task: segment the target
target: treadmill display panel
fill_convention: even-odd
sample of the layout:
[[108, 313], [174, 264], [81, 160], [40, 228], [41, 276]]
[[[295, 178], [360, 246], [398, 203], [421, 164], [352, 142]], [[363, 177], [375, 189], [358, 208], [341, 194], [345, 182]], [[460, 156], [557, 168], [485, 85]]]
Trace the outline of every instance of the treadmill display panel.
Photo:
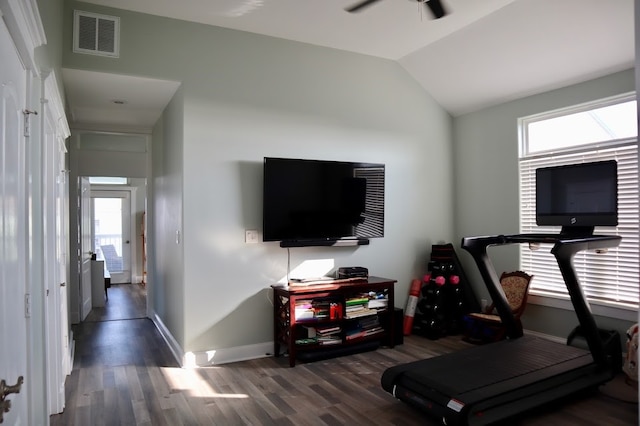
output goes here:
[[596, 226], [614, 226], [618, 225], [617, 168], [617, 162], [612, 160], [596, 162], [540, 168], [536, 170], [536, 223], [540, 226], [562, 226], [564, 230], [571, 231], [571, 228], [592, 228]]

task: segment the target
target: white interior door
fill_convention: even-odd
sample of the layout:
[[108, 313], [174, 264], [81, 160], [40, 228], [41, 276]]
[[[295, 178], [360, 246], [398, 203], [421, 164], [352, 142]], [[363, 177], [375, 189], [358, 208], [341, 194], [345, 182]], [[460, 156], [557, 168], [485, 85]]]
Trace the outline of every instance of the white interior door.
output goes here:
[[0, 379], [6, 380], [8, 385], [17, 384], [19, 376], [24, 376], [25, 383], [19, 394], [12, 394], [6, 398], [11, 401], [10, 411], [0, 410], [5, 424], [24, 425], [28, 424], [28, 387], [29, 379], [27, 369], [27, 326], [25, 314], [27, 244], [27, 229], [25, 221], [27, 215], [25, 170], [26, 166], [26, 155], [25, 140], [23, 132], [23, 113], [26, 103], [26, 73], [4, 22], [0, 19], [0, 128], [0, 308]]
[[90, 312], [92, 307], [91, 288], [91, 256], [93, 252], [92, 243], [92, 228], [91, 195], [89, 178], [85, 177], [79, 177], [80, 216], [79, 225], [79, 241], [80, 245], [79, 252], [80, 290], [80, 304], [81, 320], [84, 320]]
[[131, 196], [129, 191], [116, 191], [94, 190], [92, 193], [94, 249], [98, 255], [98, 259], [104, 259], [106, 267], [111, 277], [111, 284], [132, 283], [131, 252]]
[[58, 135], [57, 143], [58, 149], [56, 160], [58, 165], [56, 177], [55, 206], [55, 216], [56, 218], [55, 231], [57, 243], [56, 251], [57, 255], [57, 270], [59, 298], [57, 306], [59, 313], [60, 321], [58, 325], [60, 329], [61, 347], [64, 354], [62, 358], [62, 373], [66, 376], [71, 374], [72, 366], [71, 340], [69, 322], [68, 295], [68, 262], [69, 258], [68, 245], [68, 230], [67, 225], [69, 198], [68, 175], [65, 164], [66, 146], [63, 138]]
[[44, 174], [43, 172], [44, 188], [43, 198], [45, 215], [44, 238], [44, 247], [46, 255], [44, 259], [44, 277], [47, 326], [46, 330], [48, 387], [48, 414], [56, 414], [63, 411], [65, 404], [65, 380], [70, 371], [69, 333], [67, 312], [66, 271], [66, 236], [64, 230], [66, 192], [66, 175], [64, 171], [64, 155], [66, 151], [62, 138], [58, 136], [49, 104], [44, 103], [42, 113], [44, 117], [43, 124]]

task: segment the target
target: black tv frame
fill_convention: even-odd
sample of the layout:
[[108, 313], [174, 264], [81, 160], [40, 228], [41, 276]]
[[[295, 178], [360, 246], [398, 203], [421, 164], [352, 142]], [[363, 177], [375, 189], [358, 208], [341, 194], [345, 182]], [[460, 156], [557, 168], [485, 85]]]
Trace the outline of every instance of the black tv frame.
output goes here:
[[337, 247], [350, 247], [370, 244], [370, 238], [380, 238], [384, 236], [384, 188], [383, 186], [382, 199], [383, 217], [381, 221], [382, 231], [379, 235], [367, 235], [359, 236], [346, 234], [344, 235], [322, 235], [322, 231], [315, 235], [301, 235], [291, 238], [285, 235], [276, 235], [272, 232], [267, 232], [268, 225], [267, 220], [268, 215], [266, 206], [267, 202], [268, 192], [272, 190], [267, 187], [267, 172], [268, 162], [275, 164], [278, 162], [312, 166], [324, 165], [327, 167], [349, 167], [372, 168], [385, 170], [385, 164], [379, 163], [344, 161], [292, 158], [272, 157], [264, 157], [263, 208], [263, 241], [268, 242], [279, 242], [281, 247], [305, 247], [314, 246]]

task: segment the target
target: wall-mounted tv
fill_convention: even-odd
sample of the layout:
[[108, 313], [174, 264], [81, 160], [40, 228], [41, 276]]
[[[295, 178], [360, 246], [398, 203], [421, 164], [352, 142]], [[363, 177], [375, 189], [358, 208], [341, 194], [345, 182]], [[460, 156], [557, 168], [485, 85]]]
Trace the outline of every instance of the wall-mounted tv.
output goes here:
[[592, 234], [594, 226], [616, 226], [618, 222], [618, 196], [617, 161], [604, 161], [540, 168], [536, 170], [536, 223], [541, 226], [562, 226], [562, 234], [588, 235]]
[[263, 241], [280, 241], [282, 247], [344, 245], [359, 245], [368, 244], [370, 238], [384, 237], [385, 164], [285, 158], [264, 157], [263, 209]]

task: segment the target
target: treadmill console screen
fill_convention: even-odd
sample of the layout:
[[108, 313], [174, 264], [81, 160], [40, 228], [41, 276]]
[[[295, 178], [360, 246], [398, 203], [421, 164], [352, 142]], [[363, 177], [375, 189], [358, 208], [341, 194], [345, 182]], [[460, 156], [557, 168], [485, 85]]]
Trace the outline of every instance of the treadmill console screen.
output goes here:
[[613, 160], [587, 163], [540, 168], [536, 170], [536, 223], [540, 226], [561, 226], [568, 231], [572, 228], [592, 228], [596, 226], [616, 226], [618, 222], [617, 171], [617, 162]]

